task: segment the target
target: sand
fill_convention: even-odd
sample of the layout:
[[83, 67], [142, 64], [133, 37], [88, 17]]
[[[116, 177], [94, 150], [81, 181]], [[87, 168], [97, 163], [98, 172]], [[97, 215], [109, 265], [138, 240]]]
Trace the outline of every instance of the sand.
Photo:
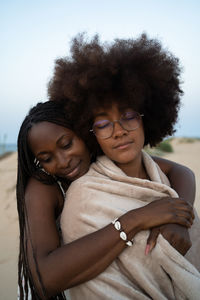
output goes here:
[[8, 300], [17, 299], [17, 267], [18, 245], [18, 222], [16, 204], [15, 189], [16, 181], [17, 159], [16, 153], [14, 153], [9, 156], [1, 160], [0, 161], [0, 235], [1, 239], [0, 256], [0, 299], [4, 300]]
[[[16, 153], [14, 153], [9, 156], [1, 160], [0, 161], [0, 190], [1, 188], [0, 197], [0, 234], [1, 238], [0, 257], [0, 299], [5, 300], [10, 300], [17, 299], [17, 268], [18, 246], [18, 239], [19, 235], [16, 205], [15, 190], [16, 179], [17, 157]], [[197, 194], [195, 202], [195, 206], [200, 214], [200, 158], [199, 160], [200, 152], [200, 140], [193, 143], [180, 143], [180, 140], [177, 139], [173, 141], [174, 153], [166, 154], [166, 158], [170, 159], [190, 167], [194, 172], [196, 176], [197, 190]]]

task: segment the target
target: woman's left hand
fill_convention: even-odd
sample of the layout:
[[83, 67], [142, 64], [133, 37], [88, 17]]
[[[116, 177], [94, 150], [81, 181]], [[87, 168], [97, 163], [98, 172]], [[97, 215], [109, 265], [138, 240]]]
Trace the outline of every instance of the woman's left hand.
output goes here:
[[159, 233], [161, 233], [166, 240], [180, 253], [184, 256], [190, 248], [192, 244], [190, 238], [188, 230], [189, 229], [185, 227], [177, 224], [168, 224], [157, 227], [151, 229], [147, 242], [147, 246], [144, 254], [148, 254], [155, 247], [157, 238]]

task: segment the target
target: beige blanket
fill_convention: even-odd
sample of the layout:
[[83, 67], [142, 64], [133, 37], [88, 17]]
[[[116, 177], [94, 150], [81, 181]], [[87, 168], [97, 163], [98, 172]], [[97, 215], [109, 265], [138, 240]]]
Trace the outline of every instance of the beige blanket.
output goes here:
[[[134, 246], [126, 248], [118, 258], [101, 274], [94, 279], [86, 283], [80, 285], [70, 290], [71, 300], [87, 299], [91, 300], [100, 299], [155, 299], [159, 300], [166, 299], [200, 299], [200, 274], [197, 268], [200, 268], [200, 222], [197, 214], [195, 220], [190, 232], [193, 245], [187, 254], [187, 259], [177, 252], [160, 234], [158, 238], [156, 246], [150, 255], [145, 256], [144, 252], [149, 231], [143, 231], [137, 234], [134, 239]], [[176, 192], [169, 187], [169, 183], [166, 177], [152, 159], [144, 151], [143, 156], [143, 160], [151, 181], [126, 176], [114, 163], [104, 156], [98, 158], [97, 162], [92, 165], [88, 173], [81, 178], [72, 183], [67, 193], [67, 197], [61, 219], [61, 225], [64, 242], [67, 243], [89, 233], [93, 232], [107, 225], [115, 218], [120, 216], [129, 210], [143, 206], [150, 202], [167, 195], [177, 197]]]

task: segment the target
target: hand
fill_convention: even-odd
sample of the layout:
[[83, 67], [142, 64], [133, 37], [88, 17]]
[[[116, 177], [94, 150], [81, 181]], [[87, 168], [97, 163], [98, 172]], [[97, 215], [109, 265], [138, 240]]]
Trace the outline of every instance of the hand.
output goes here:
[[177, 198], [165, 197], [158, 200], [153, 201], [147, 205], [137, 209], [137, 213], [140, 217], [140, 230], [151, 229], [149, 228], [160, 226], [166, 224], [170, 224], [174, 223], [179, 224], [186, 227], [190, 227], [193, 223], [194, 215], [192, 206], [184, 200]]
[[151, 231], [147, 241], [147, 246], [145, 252], [146, 255], [155, 247], [158, 234], [162, 233], [163, 236], [177, 251], [184, 256], [190, 248], [192, 244], [190, 238], [188, 230], [186, 227], [176, 224], [166, 224], [161, 226], [153, 228]]

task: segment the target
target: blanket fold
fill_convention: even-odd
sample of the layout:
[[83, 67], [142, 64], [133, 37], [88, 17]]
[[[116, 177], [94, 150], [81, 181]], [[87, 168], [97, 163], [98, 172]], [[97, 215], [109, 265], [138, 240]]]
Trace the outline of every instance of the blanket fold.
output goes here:
[[[158, 237], [156, 246], [150, 254], [146, 256], [144, 253], [149, 231], [141, 231], [134, 238], [134, 245], [125, 249], [113, 263], [101, 274], [95, 278], [70, 290], [71, 299], [143, 299], [153, 299], [157, 300], [168, 299], [188, 299], [195, 300], [200, 299], [200, 220], [195, 212], [195, 220], [193, 226], [189, 230], [192, 242], [192, 246], [185, 257], [178, 252], [165, 240], [161, 234]], [[61, 225], [64, 243], [70, 242], [85, 235], [95, 231], [109, 224], [114, 219], [120, 216], [129, 210], [138, 208], [145, 205], [154, 200], [167, 196], [178, 197], [177, 193], [171, 188], [168, 179], [162, 172], [157, 164], [153, 161], [149, 155], [143, 152], [143, 161], [150, 180], [129, 177], [110, 160], [105, 156], [99, 157], [96, 162], [92, 164], [88, 173], [71, 184], [68, 190], [64, 207], [61, 218]]]

